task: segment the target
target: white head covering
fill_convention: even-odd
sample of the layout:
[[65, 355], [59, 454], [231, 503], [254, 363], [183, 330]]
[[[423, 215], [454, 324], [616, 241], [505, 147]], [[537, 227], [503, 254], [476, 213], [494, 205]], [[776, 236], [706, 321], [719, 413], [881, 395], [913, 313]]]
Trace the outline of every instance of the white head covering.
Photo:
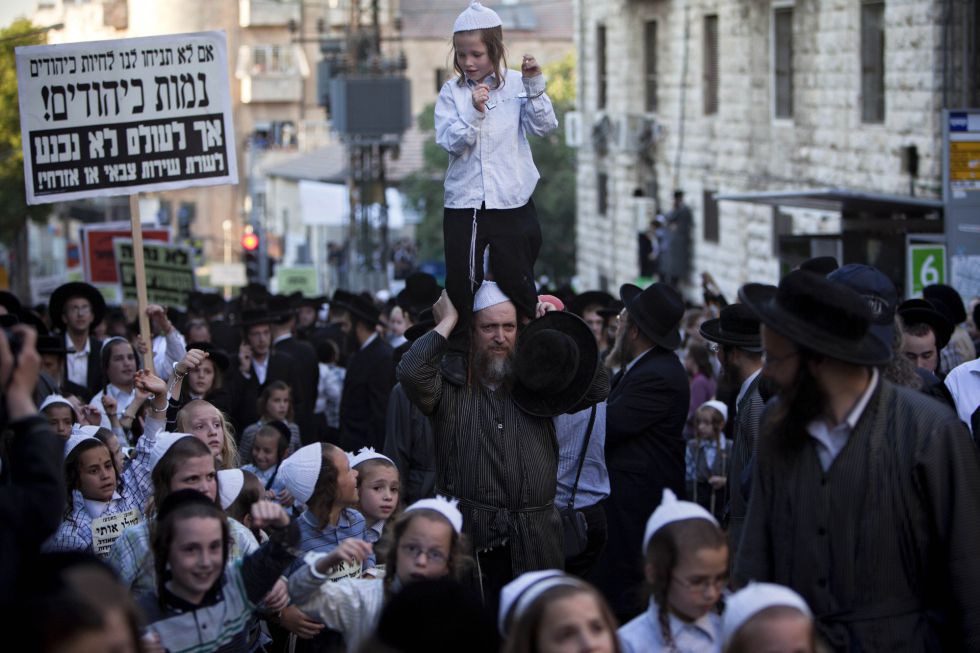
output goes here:
[[463, 518], [461, 513], [458, 508], [458, 501], [437, 495], [435, 498], [427, 498], [419, 500], [415, 502], [405, 509], [405, 512], [421, 509], [429, 509], [440, 513], [448, 520], [458, 535], [462, 530]]
[[73, 430], [64, 446], [64, 458], [66, 459], [75, 448], [83, 442], [90, 440], [100, 442], [88, 429], [98, 430], [98, 427], [80, 427], [86, 431], [78, 430]]
[[661, 503], [653, 512], [647, 522], [643, 542], [643, 552], [645, 553], [651, 539], [658, 530], [670, 523], [690, 519], [706, 519], [717, 526], [718, 522], [709, 512], [697, 503], [678, 500], [673, 492], [668, 489], [664, 489]]
[[320, 442], [303, 446], [283, 461], [279, 467], [278, 476], [295, 499], [306, 504], [312, 496], [317, 482], [322, 464], [323, 449]]
[[386, 461], [395, 466], [395, 464], [391, 459], [384, 455], [375, 451], [374, 447], [363, 447], [353, 456], [349, 460], [351, 468], [353, 468], [362, 463], [367, 461], [376, 459]]
[[222, 510], [228, 510], [238, 497], [243, 487], [245, 478], [242, 469], [224, 469], [217, 472], [219, 493], [219, 497]]
[[720, 401], [715, 399], [704, 402], [699, 408], [707, 406], [713, 408], [719, 412], [722, 416], [724, 421], [727, 422], [728, 420], [728, 409], [727, 405]]
[[480, 287], [476, 292], [474, 296], [473, 311], [475, 313], [486, 308], [511, 301], [511, 299], [501, 290], [496, 282], [490, 281], [483, 281]]
[[506, 635], [506, 628], [508, 624], [513, 624], [528, 607], [544, 592], [554, 587], [564, 585], [578, 587], [585, 587], [582, 581], [559, 570], [552, 569], [524, 573], [503, 587], [501, 591], [498, 618], [498, 627], [502, 635]]
[[730, 596], [726, 601], [726, 609], [723, 617], [722, 634], [722, 640], [726, 643], [733, 637], [740, 627], [760, 612], [771, 607], [782, 606], [797, 609], [806, 616], [812, 618], [812, 614], [805, 601], [800, 595], [788, 588], [780, 585], [768, 583], [750, 583], [748, 586]]
[[65, 405], [71, 410], [73, 418], [77, 421], [78, 417], [73, 404], [65, 397], [57, 394], [53, 394], [47, 396], [43, 401], [38, 410], [42, 412], [47, 408], [53, 405]]
[[186, 437], [196, 437], [187, 433], [179, 433], [161, 432], [156, 437], [156, 442], [153, 447], [150, 454], [149, 469], [152, 471], [163, 457], [176, 442]]
[[456, 19], [454, 25], [454, 33], [465, 31], [498, 27], [502, 25], [501, 17], [493, 10], [482, 6], [482, 3], [474, 1], [470, 3], [469, 7], [460, 14]]

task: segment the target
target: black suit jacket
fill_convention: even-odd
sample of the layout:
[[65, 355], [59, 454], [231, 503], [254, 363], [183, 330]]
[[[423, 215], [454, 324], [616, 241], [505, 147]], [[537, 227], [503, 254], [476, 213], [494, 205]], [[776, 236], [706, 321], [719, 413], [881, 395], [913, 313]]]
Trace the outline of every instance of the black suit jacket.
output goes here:
[[274, 344], [274, 350], [285, 353], [293, 358], [297, 367], [297, 385], [293, 387], [293, 405], [296, 422], [300, 429], [303, 443], [307, 444], [313, 442], [316, 436], [316, 431], [313, 420], [313, 411], [316, 401], [319, 382], [319, 372], [318, 361], [314, 347], [309, 343], [291, 336]]
[[349, 359], [340, 406], [340, 445], [347, 451], [357, 451], [360, 447], [371, 446], [379, 451], [383, 450], [385, 439], [385, 424], [388, 401], [394, 381], [394, 373], [391, 347], [379, 336], [366, 347], [355, 352]]
[[293, 356], [272, 348], [269, 353], [268, 369], [264, 385], [259, 383], [253, 362], [250, 376], [246, 377], [237, 369], [230, 374], [235, 375], [235, 385], [228, 391], [234, 391], [239, 397], [233, 418], [237, 434], [240, 436], [244, 428], [258, 421], [257, 400], [259, 395], [266, 384], [278, 380], [287, 383], [291, 389], [296, 387], [301, 383]]

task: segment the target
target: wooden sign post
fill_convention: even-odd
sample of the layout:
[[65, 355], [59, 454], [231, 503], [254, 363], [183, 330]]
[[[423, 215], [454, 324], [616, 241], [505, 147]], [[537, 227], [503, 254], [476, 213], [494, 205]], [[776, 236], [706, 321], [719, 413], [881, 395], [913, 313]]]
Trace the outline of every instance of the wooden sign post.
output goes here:
[[131, 225], [135, 271], [140, 337], [147, 347], [147, 353], [143, 358], [143, 367], [152, 374], [156, 373], [153, 360], [152, 338], [147, 311], [148, 305], [142, 231], [139, 208], [139, 194], [133, 194], [129, 196], [131, 217]]

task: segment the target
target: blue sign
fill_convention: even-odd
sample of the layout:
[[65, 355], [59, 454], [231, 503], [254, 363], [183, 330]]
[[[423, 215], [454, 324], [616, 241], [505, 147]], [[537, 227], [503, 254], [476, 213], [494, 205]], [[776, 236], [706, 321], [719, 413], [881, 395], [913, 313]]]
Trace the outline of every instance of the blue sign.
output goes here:
[[951, 112], [949, 115], [949, 132], [964, 132], [968, 131], [968, 114], [964, 112]]

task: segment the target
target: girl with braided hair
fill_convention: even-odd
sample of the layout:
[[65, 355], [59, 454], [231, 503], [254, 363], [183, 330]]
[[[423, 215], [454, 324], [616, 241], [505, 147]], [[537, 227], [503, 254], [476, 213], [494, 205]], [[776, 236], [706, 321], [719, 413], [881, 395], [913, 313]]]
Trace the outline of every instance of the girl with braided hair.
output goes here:
[[619, 629], [619, 636], [625, 652], [717, 653], [721, 651], [721, 622], [717, 604], [728, 581], [729, 555], [726, 537], [713, 516], [699, 504], [677, 500], [671, 490], [664, 490], [663, 500], [648, 520], [644, 538], [646, 580], [650, 587], [649, 609]]

